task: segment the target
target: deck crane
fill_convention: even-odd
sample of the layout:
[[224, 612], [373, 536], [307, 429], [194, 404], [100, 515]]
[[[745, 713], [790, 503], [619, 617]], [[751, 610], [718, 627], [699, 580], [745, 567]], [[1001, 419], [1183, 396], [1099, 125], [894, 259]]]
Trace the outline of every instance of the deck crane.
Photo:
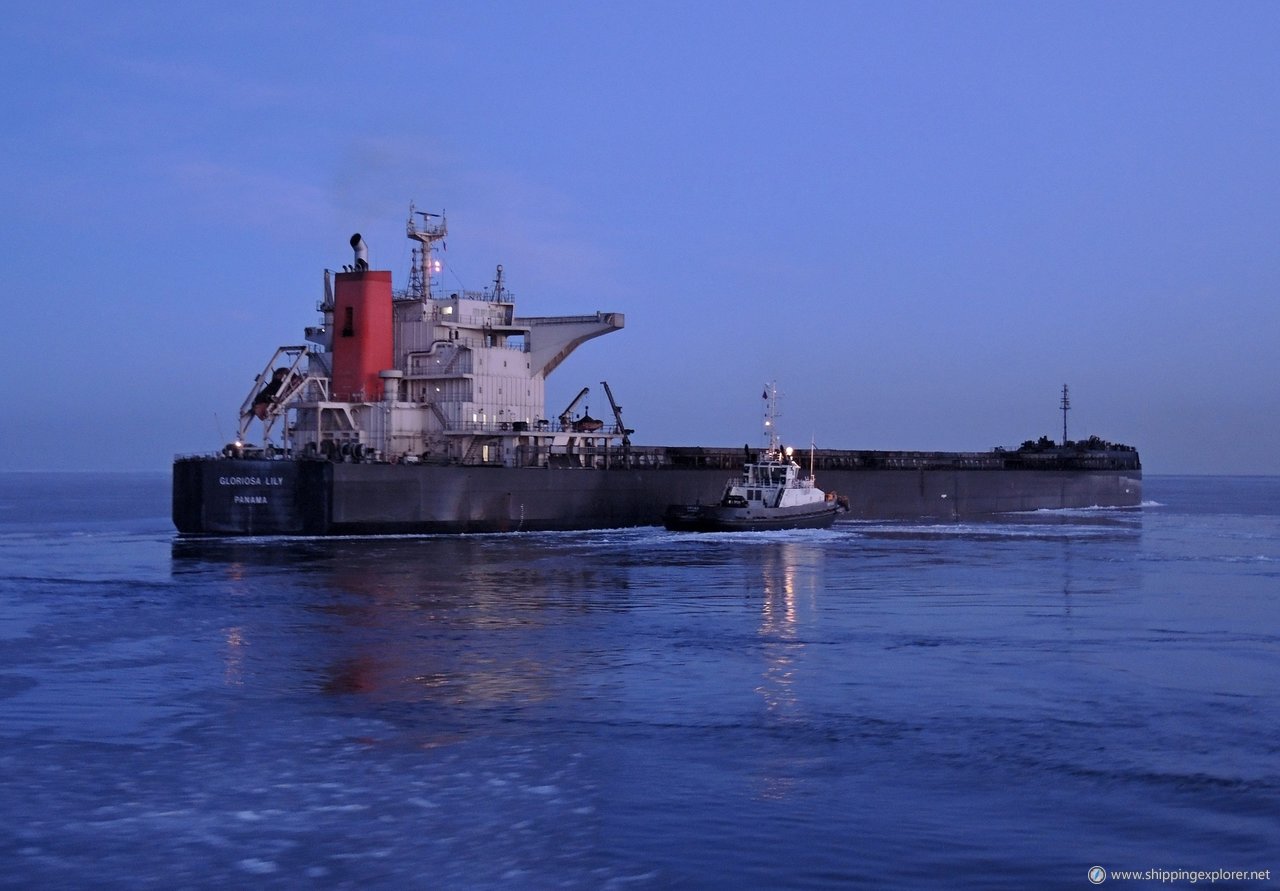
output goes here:
[[571, 430], [575, 432], [594, 432], [599, 430], [603, 427], [603, 423], [597, 419], [591, 418], [588, 409], [584, 411], [583, 417], [576, 421], [572, 421], [572, 414], [579, 404], [589, 392], [589, 387], [584, 387], [559, 416], [558, 420], [563, 430]]
[[635, 431], [632, 429], [626, 428], [622, 417], [621, 406], [617, 404], [612, 393], [611, 389], [606, 381], [601, 381], [615, 418], [616, 424], [616, 431], [622, 435], [622, 444], [625, 448], [630, 446], [629, 435]]

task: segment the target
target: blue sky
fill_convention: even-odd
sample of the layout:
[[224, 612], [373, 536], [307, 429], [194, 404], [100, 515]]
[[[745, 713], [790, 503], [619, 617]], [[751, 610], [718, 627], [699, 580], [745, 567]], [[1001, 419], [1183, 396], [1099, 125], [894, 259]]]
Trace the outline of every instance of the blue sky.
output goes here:
[[1059, 388], [1071, 384], [1073, 432], [1138, 445], [1148, 473], [1280, 473], [1280, 252], [1280, 4], [705, 2], [32, 4], [5, 15], [0, 180], [7, 263], [0, 440], [12, 468], [164, 469], [174, 453], [213, 450], [232, 436], [238, 405], [272, 351], [315, 322], [323, 269], [349, 262], [348, 235], [363, 232], [373, 263], [403, 282], [411, 249], [402, 232], [409, 205], [449, 212], [448, 281], [483, 288], [501, 262], [524, 315], [624, 311], [627, 329], [584, 345], [549, 381], [548, 410], [558, 411], [576, 392], [609, 380], [640, 443], [735, 445], [758, 440], [761, 385], [776, 379], [783, 394], [781, 429], [825, 447], [971, 450], [1060, 433]]

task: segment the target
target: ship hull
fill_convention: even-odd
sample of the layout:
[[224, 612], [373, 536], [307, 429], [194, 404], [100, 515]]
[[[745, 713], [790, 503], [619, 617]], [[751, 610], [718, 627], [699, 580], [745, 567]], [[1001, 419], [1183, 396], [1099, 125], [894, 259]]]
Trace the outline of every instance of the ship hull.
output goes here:
[[[719, 501], [728, 474], [724, 465], [602, 469], [559, 467], [528, 468], [336, 463], [318, 460], [201, 458], [182, 458], [174, 463], [173, 520], [180, 533], [218, 535], [410, 534], [566, 530], [661, 525], [670, 504], [713, 504]], [[818, 471], [823, 487], [848, 499], [847, 519], [971, 519], [1011, 512], [1096, 507], [1131, 508], [1141, 505], [1141, 467], [1083, 468], [1028, 467], [1009, 469], [952, 467], [906, 469], [862, 466]]]

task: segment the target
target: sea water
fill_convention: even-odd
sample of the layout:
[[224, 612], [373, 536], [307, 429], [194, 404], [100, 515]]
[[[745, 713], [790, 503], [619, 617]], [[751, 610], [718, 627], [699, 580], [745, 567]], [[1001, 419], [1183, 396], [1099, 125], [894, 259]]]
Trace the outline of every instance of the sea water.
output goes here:
[[[1280, 872], [1280, 478], [1148, 478], [1143, 509], [1013, 514], [977, 524], [842, 522], [829, 531], [683, 535], [652, 528], [575, 533], [328, 539], [178, 540], [169, 524], [167, 475], [0, 474], [0, 886], [18, 888], [1085, 888], [1090, 867], [1145, 873]], [[1213, 887], [1265, 887], [1272, 882], [1251, 877]]]

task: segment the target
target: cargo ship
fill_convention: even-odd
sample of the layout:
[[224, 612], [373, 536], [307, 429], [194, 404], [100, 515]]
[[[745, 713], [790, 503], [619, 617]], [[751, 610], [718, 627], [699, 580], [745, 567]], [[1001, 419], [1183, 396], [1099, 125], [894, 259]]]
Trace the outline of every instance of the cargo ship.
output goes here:
[[[367, 249], [359, 233], [351, 237], [351, 262], [340, 271], [325, 270], [319, 324], [305, 329], [303, 344], [280, 346], [264, 366], [241, 405], [236, 439], [213, 454], [177, 456], [173, 465], [173, 522], [181, 534], [227, 536], [448, 533], [594, 529], [662, 524], [668, 505], [718, 502], [727, 477], [757, 460], [749, 448], [636, 445], [608, 382], [600, 382], [610, 408], [607, 418], [593, 418], [583, 406], [587, 387], [558, 415], [546, 410], [546, 380], [573, 351], [589, 340], [624, 329], [624, 314], [604, 311], [572, 316], [519, 316], [500, 265], [490, 286], [480, 291], [444, 288], [437, 250], [448, 232], [445, 216], [418, 212], [411, 207], [405, 233], [415, 246], [405, 288], [393, 289], [391, 271], [369, 269]], [[1010, 512], [1075, 508], [1127, 508], [1141, 505], [1141, 464], [1136, 449], [1099, 440], [1066, 442], [1043, 437], [1017, 448], [974, 453], [816, 449], [811, 465], [847, 502], [849, 519], [977, 518]]]

